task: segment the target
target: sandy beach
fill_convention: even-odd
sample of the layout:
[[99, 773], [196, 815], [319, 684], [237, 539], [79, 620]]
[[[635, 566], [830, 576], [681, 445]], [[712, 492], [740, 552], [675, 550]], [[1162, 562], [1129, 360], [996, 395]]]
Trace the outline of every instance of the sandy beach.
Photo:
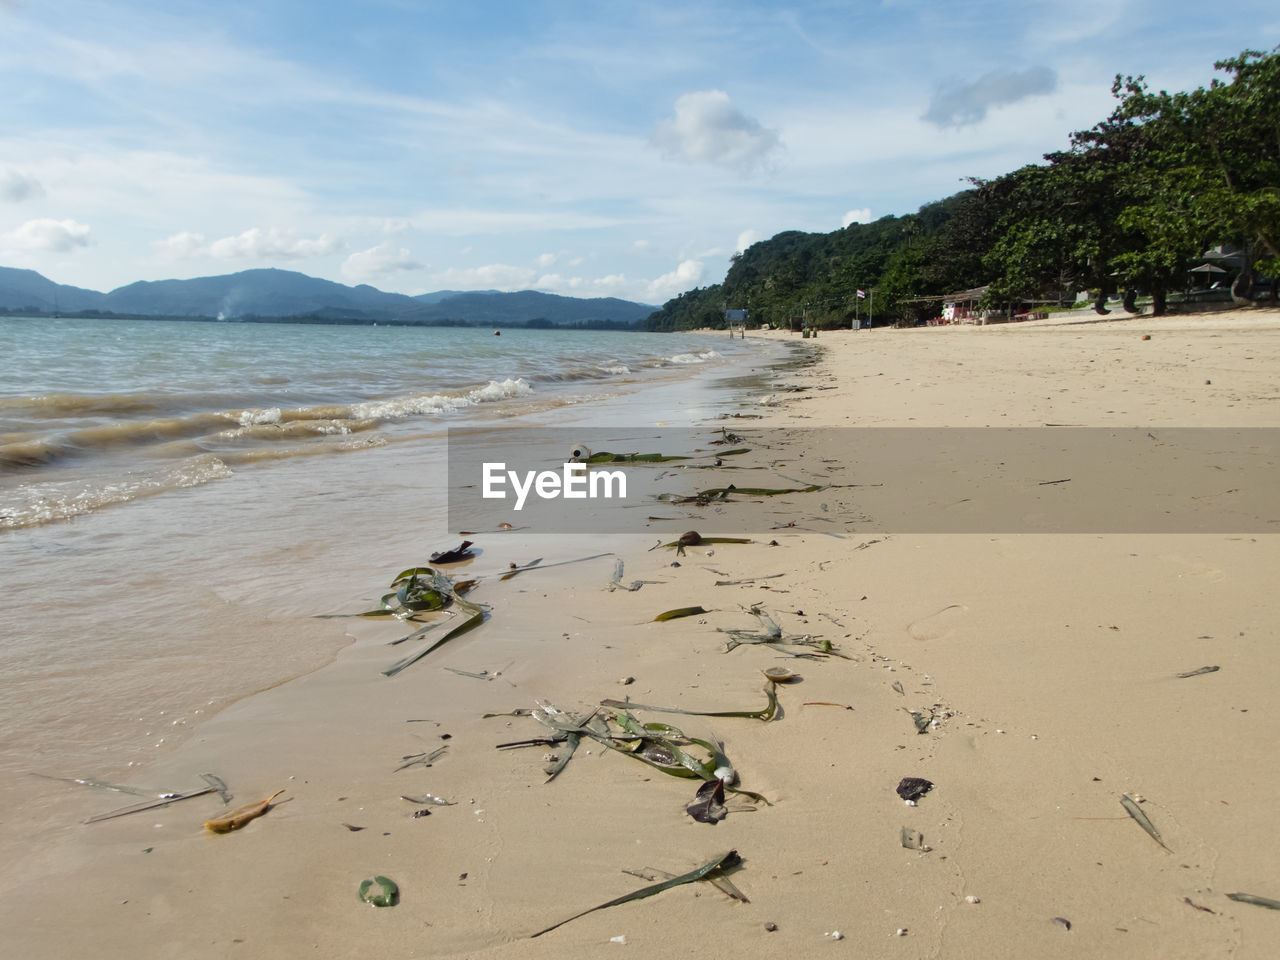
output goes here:
[[[206, 771], [225, 778], [240, 806], [285, 791], [266, 815], [225, 836], [201, 827], [226, 809], [214, 794], [98, 824], [81, 822], [134, 798], [51, 782], [39, 809], [8, 810], [9, 827], [32, 841], [5, 870], [0, 905], [7, 954], [29, 958], [449, 957], [585, 959], [606, 956], [738, 958], [840, 955], [903, 958], [1266, 958], [1273, 955], [1280, 913], [1227, 894], [1280, 899], [1280, 862], [1271, 822], [1280, 782], [1274, 759], [1280, 721], [1267, 704], [1280, 684], [1280, 535], [1265, 530], [1229, 534], [841, 533], [847, 517], [875, 513], [873, 491], [835, 489], [775, 498], [795, 525], [745, 543], [693, 546], [678, 560], [657, 535], [544, 537], [522, 531], [476, 535], [482, 557], [450, 574], [483, 577], [471, 598], [488, 607], [487, 621], [391, 679], [379, 674], [405, 647], [387, 647], [404, 625], [338, 620], [351, 642], [324, 668], [230, 705], [131, 777], [144, 784], [197, 790]], [[750, 454], [760, 483], [810, 470], [828, 452], [804, 444], [832, 427], [1280, 427], [1280, 311], [1252, 310], [1188, 317], [827, 333], [808, 343], [812, 360], [743, 393], [738, 418], [707, 421], [707, 432], [795, 428], [794, 445]], [[552, 783], [542, 771], [555, 747], [497, 750], [497, 744], [548, 735], [531, 716], [498, 716], [542, 702], [583, 715], [610, 697], [695, 711], [759, 710], [766, 703], [764, 669], [781, 665], [800, 675], [777, 689], [781, 712], [773, 721], [635, 712], [723, 744], [745, 788], [768, 802], [733, 800], [722, 823], [697, 823], [685, 813], [694, 786], [587, 741]], [[732, 849], [743, 859], [731, 876], [746, 904], [701, 881], [583, 916], [535, 939], [537, 931], [650, 883], [623, 870], [686, 874]], [[765, 643], [725, 651], [725, 629], [755, 629], [750, 606], [760, 605], [787, 635], [822, 637], [841, 655], [800, 660]], [[334, 611], [367, 609], [397, 571], [427, 559], [396, 550], [362, 582], [333, 587]], [[357, 899], [360, 882], [378, 874], [396, 881], [399, 904], [376, 910]], [[630, 590], [610, 588], [616, 557], [550, 566], [606, 550], [622, 560]], [[910, 806], [895, 791], [910, 776], [935, 785]], [[497, 574], [536, 556], [547, 566], [501, 582]], [[656, 613], [697, 604], [707, 612], [662, 623]], [[456, 545], [457, 531], [439, 531], [430, 550]], [[1121, 805], [1130, 796], [1160, 840]]]

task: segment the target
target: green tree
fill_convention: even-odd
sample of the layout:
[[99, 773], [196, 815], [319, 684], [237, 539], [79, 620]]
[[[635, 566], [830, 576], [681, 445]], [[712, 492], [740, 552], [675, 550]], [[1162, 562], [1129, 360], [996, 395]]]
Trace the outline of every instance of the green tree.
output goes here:
[[1151, 92], [1141, 77], [1117, 78], [1115, 91], [1121, 101], [1115, 116], [1141, 126], [1150, 152], [1143, 193], [1125, 212], [1125, 223], [1148, 240], [1145, 250], [1131, 252], [1121, 265], [1128, 269], [1144, 254], [1146, 265], [1163, 257], [1172, 261], [1179, 253], [1192, 256], [1210, 242], [1234, 242], [1247, 256], [1237, 291], [1246, 296], [1252, 283], [1254, 263], [1273, 275], [1280, 271], [1280, 54], [1249, 51], [1214, 64], [1231, 78], [1227, 82], [1216, 78], [1209, 87], [1181, 93]]

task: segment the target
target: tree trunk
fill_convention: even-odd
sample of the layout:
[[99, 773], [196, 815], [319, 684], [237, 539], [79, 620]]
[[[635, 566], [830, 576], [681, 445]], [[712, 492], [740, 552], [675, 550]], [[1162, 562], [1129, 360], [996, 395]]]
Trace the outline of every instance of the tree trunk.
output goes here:
[[1240, 273], [1233, 282], [1231, 288], [1231, 294], [1233, 302], [1241, 306], [1246, 306], [1252, 304], [1252, 298], [1254, 277], [1253, 268], [1253, 247], [1252, 243], [1246, 243], [1243, 248], [1244, 264]]
[[1160, 316], [1165, 315], [1167, 303], [1167, 292], [1163, 284], [1159, 284], [1153, 287], [1152, 294], [1152, 316]]

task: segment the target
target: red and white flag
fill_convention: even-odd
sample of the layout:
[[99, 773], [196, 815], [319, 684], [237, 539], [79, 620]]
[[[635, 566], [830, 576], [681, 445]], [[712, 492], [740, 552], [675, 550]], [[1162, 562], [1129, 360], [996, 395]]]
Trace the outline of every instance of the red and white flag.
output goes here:
[[865, 299], [867, 295], [862, 289], [856, 289], [856, 295], [858, 299]]

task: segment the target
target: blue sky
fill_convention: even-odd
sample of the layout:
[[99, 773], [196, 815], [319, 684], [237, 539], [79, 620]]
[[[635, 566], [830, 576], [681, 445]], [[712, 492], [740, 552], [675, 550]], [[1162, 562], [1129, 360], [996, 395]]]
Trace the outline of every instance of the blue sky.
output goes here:
[[1069, 133], [1106, 117], [1114, 74], [1145, 74], [1154, 88], [1185, 89], [1209, 82], [1214, 60], [1280, 44], [1280, 5], [1248, 0], [1222, 6], [1179, 0], [850, 0], [602, 3], [241, 0], [0, 0], [0, 265], [36, 269], [55, 281], [104, 290], [131, 282], [274, 267], [411, 294], [444, 289], [535, 289], [574, 296], [617, 296], [652, 303], [722, 279], [733, 252], [783, 230], [831, 231], [849, 222], [908, 212], [964, 188], [963, 178], [996, 176], [1066, 145]]

